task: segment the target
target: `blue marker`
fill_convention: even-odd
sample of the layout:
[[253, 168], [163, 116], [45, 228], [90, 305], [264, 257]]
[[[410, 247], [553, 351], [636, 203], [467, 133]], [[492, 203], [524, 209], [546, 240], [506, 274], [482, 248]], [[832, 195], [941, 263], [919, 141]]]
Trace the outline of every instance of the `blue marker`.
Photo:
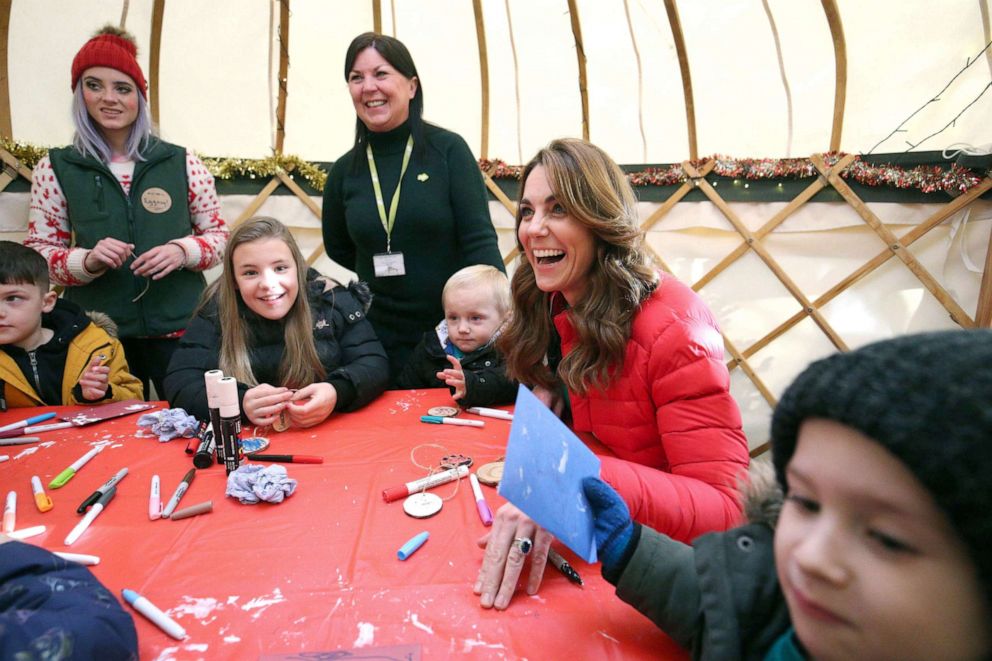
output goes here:
[[0, 428], [0, 433], [16, 430], [48, 420], [56, 416], [56, 412], [50, 412], [38, 415], [1, 427]]
[[398, 550], [397, 555], [400, 560], [405, 560], [415, 552], [426, 542], [429, 537], [429, 532], [425, 531], [415, 536], [408, 541]]

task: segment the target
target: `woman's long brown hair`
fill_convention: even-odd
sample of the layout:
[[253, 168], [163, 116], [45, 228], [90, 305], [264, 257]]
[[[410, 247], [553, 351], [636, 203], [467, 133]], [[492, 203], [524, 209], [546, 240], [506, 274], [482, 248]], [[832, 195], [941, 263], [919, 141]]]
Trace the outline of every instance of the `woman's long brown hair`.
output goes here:
[[[591, 268], [583, 295], [570, 310], [578, 339], [571, 352], [562, 359], [554, 375], [547, 366], [546, 357], [552, 335], [551, 294], [538, 289], [532, 267], [523, 254], [512, 279], [514, 312], [507, 329], [500, 339], [500, 348], [506, 357], [508, 374], [524, 383], [552, 388], [560, 381], [577, 394], [585, 394], [589, 388], [605, 389], [622, 367], [633, 318], [640, 305], [654, 289], [659, 278], [643, 247], [644, 236], [638, 225], [636, 198], [623, 172], [605, 152], [584, 140], [561, 139], [552, 142], [535, 156], [525, 168], [521, 181], [518, 209], [528, 176], [536, 166], [543, 166], [556, 199], [573, 219], [589, 229], [596, 239], [596, 258]], [[519, 231], [521, 216], [518, 210], [516, 225]]]

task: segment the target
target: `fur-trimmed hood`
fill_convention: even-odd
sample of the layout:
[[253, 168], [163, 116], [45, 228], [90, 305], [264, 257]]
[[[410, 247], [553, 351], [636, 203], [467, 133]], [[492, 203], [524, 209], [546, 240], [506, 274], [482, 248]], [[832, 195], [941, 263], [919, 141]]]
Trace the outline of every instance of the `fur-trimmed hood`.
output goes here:
[[106, 332], [112, 338], [118, 338], [118, 328], [115, 322], [107, 315], [98, 311], [87, 311], [85, 313], [92, 323]]
[[776, 479], [773, 467], [770, 462], [763, 460], [758, 460], [751, 463], [748, 480], [741, 488], [745, 520], [750, 523], [763, 523], [774, 529], [784, 501], [784, 494]]

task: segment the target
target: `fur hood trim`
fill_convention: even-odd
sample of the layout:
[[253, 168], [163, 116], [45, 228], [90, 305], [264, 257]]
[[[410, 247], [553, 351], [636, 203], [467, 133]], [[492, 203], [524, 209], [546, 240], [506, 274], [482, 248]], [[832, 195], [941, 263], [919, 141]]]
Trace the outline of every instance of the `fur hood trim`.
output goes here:
[[115, 322], [107, 315], [98, 311], [88, 311], [84, 314], [90, 319], [90, 321], [103, 330], [112, 338], [117, 339], [118, 335], [118, 328]]
[[744, 512], [746, 519], [749, 523], [763, 523], [774, 529], [784, 501], [784, 494], [776, 479], [773, 467], [768, 461], [757, 460], [752, 462], [747, 483], [742, 485], [741, 490], [744, 506]]

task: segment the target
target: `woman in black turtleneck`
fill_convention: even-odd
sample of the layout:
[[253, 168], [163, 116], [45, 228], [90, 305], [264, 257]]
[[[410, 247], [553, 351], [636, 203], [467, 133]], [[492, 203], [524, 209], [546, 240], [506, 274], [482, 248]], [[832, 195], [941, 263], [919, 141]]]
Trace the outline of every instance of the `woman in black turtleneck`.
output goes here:
[[[423, 92], [412, 57], [400, 40], [367, 32], [355, 38], [347, 50], [344, 70], [357, 115], [355, 146], [334, 163], [325, 186], [323, 204], [323, 240], [328, 256], [369, 283], [374, 297], [368, 315], [389, 357], [391, 380], [395, 380], [420, 338], [444, 317], [440, 294], [448, 277], [464, 266], [482, 263], [504, 269], [489, 211], [486, 191], [476, 160], [461, 136], [423, 121]], [[379, 193], [374, 183], [373, 170], [378, 173]], [[391, 207], [395, 215], [389, 231]]]

